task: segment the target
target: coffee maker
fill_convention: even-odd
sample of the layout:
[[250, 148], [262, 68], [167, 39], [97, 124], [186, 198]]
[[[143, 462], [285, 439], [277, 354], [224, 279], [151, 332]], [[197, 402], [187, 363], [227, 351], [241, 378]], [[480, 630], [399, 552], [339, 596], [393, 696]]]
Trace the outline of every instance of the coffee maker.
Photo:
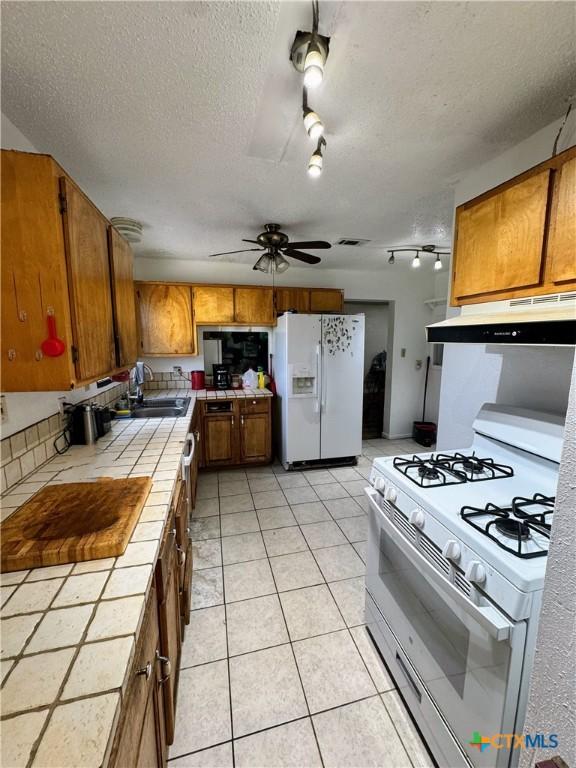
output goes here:
[[231, 376], [228, 364], [213, 364], [213, 379], [214, 387], [221, 390], [230, 389], [231, 385]]

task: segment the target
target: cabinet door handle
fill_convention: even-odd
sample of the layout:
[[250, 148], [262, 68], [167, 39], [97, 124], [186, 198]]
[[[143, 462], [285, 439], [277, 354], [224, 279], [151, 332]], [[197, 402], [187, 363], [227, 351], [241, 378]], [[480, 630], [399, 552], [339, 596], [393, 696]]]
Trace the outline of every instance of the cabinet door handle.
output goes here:
[[184, 563], [185, 559], [185, 554], [183, 549], [179, 546], [177, 546], [178, 558], [178, 564], [181, 565]]
[[244, 426], [244, 416], [241, 416], [241, 426]]
[[235, 418], [233, 415], [231, 418], [231, 426], [234, 427], [235, 422]]
[[200, 432], [199, 430], [195, 430], [193, 434], [197, 443], [201, 442], [200, 441]]
[[166, 682], [171, 676], [171, 663], [169, 658], [164, 656], [160, 655], [159, 651], [156, 651], [156, 655], [162, 666], [162, 671], [164, 676], [161, 678], [159, 682], [162, 683]]
[[140, 668], [136, 671], [136, 675], [138, 676], [145, 675], [145, 679], [147, 680], [150, 678], [152, 671], [152, 662], [148, 661], [145, 667]]

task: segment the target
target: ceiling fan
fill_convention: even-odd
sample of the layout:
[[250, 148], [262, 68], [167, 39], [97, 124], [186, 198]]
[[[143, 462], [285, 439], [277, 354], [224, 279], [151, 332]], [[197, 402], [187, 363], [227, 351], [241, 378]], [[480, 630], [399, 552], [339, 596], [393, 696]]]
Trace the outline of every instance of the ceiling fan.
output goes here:
[[284, 255], [311, 265], [319, 263], [322, 259], [297, 249], [301, 248], [322, 249], [327, 249], [332, 247], [330, 243], [325, 241], [312, 241], [290, 242], [288, 236], [280, 230], [280, 225], [271, 223], [265, 225], [265, 231], [256, 236], [256, 240], [243, 239], [243, 242], [256, 244], [261, 247], [220, 253], [210, 254], [211, 257], [247, 252], [260, 251], [265, 251], [252, 268], [267, 273], [275, 272], [282, 273], [290, 266]]

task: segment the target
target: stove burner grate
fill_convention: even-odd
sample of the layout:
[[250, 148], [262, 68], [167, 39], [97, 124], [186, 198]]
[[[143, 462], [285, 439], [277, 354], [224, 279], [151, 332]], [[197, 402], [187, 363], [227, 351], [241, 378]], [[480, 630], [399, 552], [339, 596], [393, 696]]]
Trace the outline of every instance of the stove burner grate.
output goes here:
[[[550, 539], [551, 523], [546, 520], [554, 512], [555, 497], [548, 497], [541, 494], [536, 494], [532, 497], [514, 497], [510, 506], [502, 507], [489, 503], [484, 509], [467, 506], [461, 508], [460, 514], [463, 519], [481, 533], [487, 536], [501, 548], [523, 559], [529, 559], [547, 555], [548, 549], [526, 551], [523, 545], [537, 535]], [[511, 541], [510, 546], [494, 535], [494, 529]], [[488, 516], [490, 520], [482, 522], [476, 520]]]
[[393, 465], [396, 469], [417, 485], [428, 488], [471, 482], [512, 477], [514, 473], [513, 468], [503, 464], [497, 464], [492, 458], [480, 458], [473, 453], [469, 455], [455, 453], [453, 454], [432, 454], [427, 459], [414, 454], [411, 458], [399, 457], [394, 458]]
[[394, 458], [393, 465], [397, 471], [398, 471], [420, 487], [439, 487], [448, 485], [464, 483], [466, 479], [463, 473], [453, 471], [443, 463], [437, 462], [433, 455], [429, 458], [425, 459], [414, 454], [411, 458], [399, 457]]

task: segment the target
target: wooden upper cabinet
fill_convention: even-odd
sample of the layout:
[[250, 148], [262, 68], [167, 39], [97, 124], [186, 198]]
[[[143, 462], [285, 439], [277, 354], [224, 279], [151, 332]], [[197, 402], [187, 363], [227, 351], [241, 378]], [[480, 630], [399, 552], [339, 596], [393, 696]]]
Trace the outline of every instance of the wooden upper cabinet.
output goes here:
[[576, 289], [576, 147], [572, 147], [492, 190], [487, 192], [457, 208], [452, 283], [452, 306], [564, 292]]
[[234, 322], [234, 288], [226, 286], [195, 286], [193, 289], [194, 303], [194, 316], [196, 324], [230, 324]]
[[305, 288], [294, 288], [289, 287], [285, 288], [275, 288], [275, 300], [277, 313], [281, 313], [290, 310], [295, 310], [300, 313], [310, 313], [310, 290]]
[[91, 380], [108, 375], [116, 366], [107, 234], [108, 222], [98, 210], [69, 178], [61, 177], [60, 190], [63, 207], [63, 217], [72, 325], [76, 348], [73, 357], [76, 368], [76, 375], [79, 381]]
[[136, 283], [136, 294], [139, 320], [141, 352], [146, 355], [197, 355], [195, 332], [193, 325], [192, 306], [192, 295], [190, 286], [182, 284]]
[[310, 312], [315, 313], [330, 312], [334, 312], [338, 313], [343, 311], [343, 291], [338, 289], [310, 289]]
[[133, 273], [133, 256], [131, 248], [127, 241], [120, 235], [114, 227], [110, 226], [108, 230], [113, 306], [116, 341], [117, 363], [119, 367], [131, 367], [138, 358], [138, 337], [137, 333]]
[[453, 295], [457, 298], [511, 290], [538, 285], [541, 279], [541, 268], [544, 244], [546, 215], [550, 180], [550, 170], [546, 170], [472, 205], [458, 210], [456, 224], [456, 245]]
[[556, 284], [565, 281], [576, 281], [576, 157], [573, 157], [560, 168], [556, 175], [552, 205], [548, 249], [549, 279]]
[[273, 325], [275, 320], [274, 311], [274, 297], [272, 288], [258, 287], [240, 287], [234, 289], [235, 299], [235, 322], [250, 325]]

